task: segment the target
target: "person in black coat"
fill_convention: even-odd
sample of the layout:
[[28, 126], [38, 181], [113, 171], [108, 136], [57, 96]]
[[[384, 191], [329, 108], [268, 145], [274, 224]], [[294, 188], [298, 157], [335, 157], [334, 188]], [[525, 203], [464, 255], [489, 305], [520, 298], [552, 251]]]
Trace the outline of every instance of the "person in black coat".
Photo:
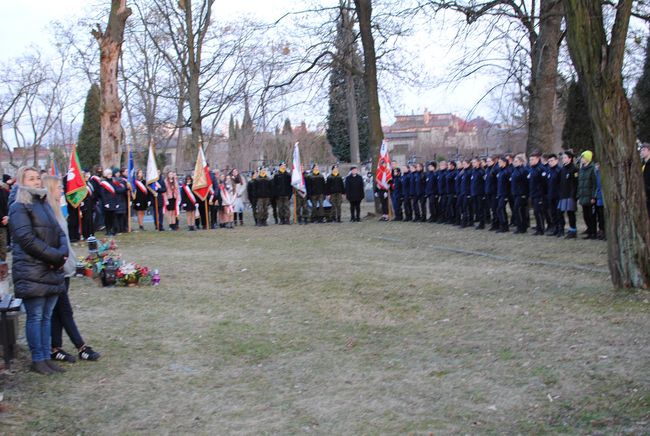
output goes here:
[[360, 205], [365, 196], [364, 182], [362, 177], [358, 173], [358, 169], [356, 166], [352, 166], [349, 174], [345, 179], [345, 194], [347, 199], [350, 204], [351, 218], [351, 222], [360, 222]]
[[338, 165], [333, 165], [330, 174], [327, 178], [326, 183], [326, 195], [328, 196], [331, 206], [332, 213], [331, 216], [331, 221], [341, 223], [341, 211], [342, 197], [345, 189], [343, 180], [339, 173], [339, 169]]
[[[163, 199], [163, 195], [167, 190], [166, 184], [164, 178], [162, 174], [159, 169], [158, 174], [159, 176], [158, 181], [151, 185], [153, 192], [154, 197], [157, 197], [157, 210], [153, 211], [156, 215], [157, 219], [155, 222], [159, 231], [164, 231], [164, 211], [165, 203]], [[201, 207], [203, 203], [200, 205], [201, 213], [201, 218], [204, 230], [207, 228], [207, 216], [205, 216], [205, 208]]]
[[402, 174], [401, 179], [401, 185], [402, 198], [404, 209], [404, 221], [413, 221], [413, 211], [412, 204], [410, 198], [412, 175], [408, 165], [406, 166]]
[[568, 150], [563, 153], [563, 166], [560, 172], [560, 182], [558, 207], [559, 213], [558, 232], [557, 237], [563, 236], [565, 224], [564, 213], [566, 213], [569, 221], [569, 228], [565, 239], [577, 239], [576, 217], [578, 182], [579, 172], [574, 163], [574, 155], [572, 151]]
[[491, 220], [491, 225], [489, 229], [491, 231], [496, 231], [499, 227], [497, 213], [497, 175], [499, 171], [499, 167], [497, 163], [498, 156], [494, 155], [486, 159], [485, 177], [484, 175], [485, 182], [486, 208], [490, 210]]
[[[8, 234], [7, 230], [9, 206], [8, 200], [11, 187], [6, 183], [12, 178], [5, 174], [3, 176], [3, 180], [0, 184], [0, 261], [5, 262], [6, 260], [8, 241]], [[6, 263], [2, 263], [0, 266], [0, 281], [5, 279], [7, 271], [7, 267]]]
[[106, 236], [113, 236], [116, 234], [118, 225], [115, 212], [120, 206], [118, 195], [124, 192], [125, 189], [118, 180], [113, 180], [111, 169], [104, 169], [104, 178], [100, 183], [99, 194], [101, 207], [103, 211], [104, 221], [106, 228]]
[[133, 186], [132, 196], [133, 202], [133, 207], [136, 213], [139, 228], [142, 232], [144, 229], [144, 218], [147, 210], [152, 202], [152, 195], [146, 184], [146, 181], [142, 170], [137, 170], [135, 180], [135, 186]]
[[438, 218], [438, 212], [437, 208], [438, 200], [438, 193], [437, 188], [438, 186], [436, 169], [437, 165], [435, 161], [432, 161], [427, 164], [427, 171], [425, 174], [425, 197], [428, 201], [429, 213], [429, 217], [428, 222], [434, 223]]
[[449, 161], [448, 166], [446, 177], [446, 190], [447, 194], [446, 215], [446, 223], [451, 224], [455, 224], [457, 220], [456, 207], [457, 195], [456, 186], [457, 166], [455, 161]]
[[196, 196], [192, 191], [193, 179], [191, 175], [187, 175], [181, 188], [181, 208], [186, 212], [186, 221], [189, 231], [195, 231], [196, 219], [198, 203]]
[[438, 223], [444, 223], [446, 219], [447, 186], [446, 182], [447, 172], [447, 162], [443, 160], [439, 162], [437, 174], [437, 181], [438, 203]]
[[13, 252], [12, 272], [15, 296], [22, 299], [26, 310], [26, 335], [32, 358], [32, 371], [46, 375], [64, 371], [50, 361], [51, 341], [51, 316], [59, 295], [66, 290], [63, 267], [69, 255], [67, 238], [46, 199], [47, 190], [42, 188], [39, 171], [31, 167], [23, 167], [18, 170], [17, 178], [19, 185], [14, 201], [9, 210], [9, 224], [13, 242], [12, 247]]
[[292, 196], [293, 190], [291, 183], [291, 174], [286, 171], [286, 166], [285, 162], [281, 162], [278, 171], [273, 177], [274, 191], [277, 197], [277, 207], [279, 211], [279, 216], [280, 224], [285, 225], [290, 224], [290, 208], [289, 204]]

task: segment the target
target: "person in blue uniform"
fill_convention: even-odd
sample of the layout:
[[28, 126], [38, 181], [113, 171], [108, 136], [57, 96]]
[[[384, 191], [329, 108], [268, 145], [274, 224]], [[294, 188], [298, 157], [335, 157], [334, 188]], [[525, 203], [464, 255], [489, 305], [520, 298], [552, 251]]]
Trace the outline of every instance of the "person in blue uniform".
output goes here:
[[438, 218], [438, 189], [437, 191], [438, 186], [436, 169], [437, 165], [435, 161], [432, 161], [427, 164], [427, 171], [425, 175], [425, 196], [428, 201], [429, 211], [429, 215], [428, 222], [434, 223]]
[[417, 169], [415, 165], [409, 165], [409, 170], [411, 175], [410, 182], [409, 196], [413, 213], [413, 221], [417, 222], [421, 220], [421, 215], [419, 197], [420, 192], [421, 188], [421, 173]]
[[479, 159], [475, 158], [471, 160], [472, 167], [470, 181], [470, 191], [474, 216], [474, 220], [479, 222], [475, 228], [479, 230], [485, 228], [486, 216], [485, 210], [486, 208], [485, 179], [485, 171], [481, 166]]
[[461, 161], [462, 168], [460, 181], [461, 215], [461, 227], [465, 228], [473, 225], [472, 195], [471, 194], [471, 181], [472, 169], [470, 165], [470, 161], [466, 159]]
[[497, 163], [498, 156], [494, 155], [487, 158], [484, 178], [485, 182], [484, 186], [486, 199], [486, 208], [490, 210], [491, 219], [489, 231], [496, 231], [499, 227], [497, 213], [497, 175], [499, 171], [499, 167]]
[[439, 164], [437, 174], [437, 188], [439, 201], [438, 204], [438, 223], [444, 223], [447, 218], [446, 212], [447, 192], [446, 178], [447, 176], [447, 162], [443, 160]]
[[556, 154], [549, 154], [547, 157], [546, 187], [547, 185], [546, 198], [546, 202], [548, 209], [548, 213], [550, 220], [548, 227], [547, 236], [557, 236], [560, 231], [559, 225], [560, 219], [558, 207], [560, 187], [560, 169], [558, 165], [558, 159]]
[[457, 175], [456, 162], [452, 161], [449, 161], [448, 166], [448, 170], [446, 175], [446, 179], [447, 199], [446, 212], [447, 216], [446, 223], [450, 224], [454, 224], [456, 221], [456, 195], [455, 180]]
[[522, 154], [518, 154], [513, 161], [513, 170], [511, 176], [511, 194], [514, 198], [514, 208], [513, 212], [515, 216], [514, 222], [516, 226], [515, 234], [521, 234], [526, 233], [528, 224], [526, 215], [528, 214], [528, 172], [526, 166], [526, 157]]
[[574, 162], [574, 155], [572, 151], [568, 150], [564, 152], [562, 159], [563, 161], [563, 166], [560, 172], [560, 183], [558, 209], [559, 211], [559, 221], [558, 225], [559, 231], [556, 236], [560, 237], [564, 235], [565, 220], [563, 215], [566, 213], [569, 223], [569, 228], [565, 238], [568, 239], [577, 239], [576, 216], [577, 196], [579, 172]]
[[536, 225], [534, 235], [544, 235], [545, 228], [546, 208], [547, 174], [546, 169], [541, 162], [541, 152], [535, 150], [529, 157], [528, 179], [529, 187], [529, 195], [533, 208]]
[[413, 212], [412, 205], [410, 199], [410, 188], [412, 176], [408, 166], [406, 166], [402, 174], [402, 195], [404, 210], [404, 221], [413, 221]]
[[497, 210], [498, 226], [497, 233], [503, 233], [508, 232], [509, 224], [506, 207], [508, 203], [510, 194], [510, 173], [512, 172], [512, 168], [504, 156], [498, 156], [498, 162], [499, 170], [496, 175], [497, 191], [496, 195], [497, 201]]
[[403, 199], [402, 184], [402, 178], [401, 171], [399, 167], [395, 167], [392, 171], [392, 183], [391, 198], [394, 215], [393, 221], [403, 221], [402, 203]]

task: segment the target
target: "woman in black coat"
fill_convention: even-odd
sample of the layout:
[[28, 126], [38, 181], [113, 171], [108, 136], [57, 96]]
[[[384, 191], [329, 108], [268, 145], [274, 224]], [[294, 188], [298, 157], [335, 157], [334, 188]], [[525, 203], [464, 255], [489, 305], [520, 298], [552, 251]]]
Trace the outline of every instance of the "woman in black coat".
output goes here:
[[147, 187], [143, 172], [141, 169], [136, 172], [135, 186], [133, 186], [132, 196], [133, 200], [133, 207], [136, 212], [139, 228], [140, 230], [144, 230], [144, 218], [147, 210], [151, 203], [151, 193]]
[[65, 291], [65, 281], [63, 267], [69, 254], [67, 239], [46, 199], [46, 190], [42, 188], [39, 171], [31, 167], [21, 167], [16, 175], [19, 185], [15, 202], [11, 205], [9, 213], [9, 223], [12, 240], [13, 257], [12, 272], [16, 297], [22, 299], [26, 310], [26, 335], [32, 358], [32, 370], [45, 375], [64, 371], [50, 360], [51, 332], [51, 316], [59, 294]]
[[364, 182], [362, 177], [358, 174], [358, 170], [356, 166], [352, 166], [350, 173], [345, 180], [345, 195], [350, 204], [351, 216], [351, 222], [360, 222], [360, 205], [365, 196]]

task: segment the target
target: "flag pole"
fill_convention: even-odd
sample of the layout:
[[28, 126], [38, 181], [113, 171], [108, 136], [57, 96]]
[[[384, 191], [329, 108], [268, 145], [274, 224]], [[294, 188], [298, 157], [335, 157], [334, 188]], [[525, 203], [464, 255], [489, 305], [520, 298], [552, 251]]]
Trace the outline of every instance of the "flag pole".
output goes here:
[[80, 208], [78, 205], [77, 210], [78, 214], [79, 230], [80, 239], [83, 240], [83, 233], [82, 228], [83, 230], [82, 223], [82, 218]]
[[156, 228], [156, 230], [160, 230], [160, 227], [158, 221], [159, 220], [158, 213], [158, 193], [156, 193], [156, 194], [154, 197], [154, 216]]
[[132, 232], [131, 219], [131, 194], [129, 193], [127, 197], [127, 208], [128, 228], [128, 232], [131, 233]]
[[297, 222], [297, 197], [296, 199], [297, 192], [295, 188], [293, 188], [293, 221], [295, 225]]

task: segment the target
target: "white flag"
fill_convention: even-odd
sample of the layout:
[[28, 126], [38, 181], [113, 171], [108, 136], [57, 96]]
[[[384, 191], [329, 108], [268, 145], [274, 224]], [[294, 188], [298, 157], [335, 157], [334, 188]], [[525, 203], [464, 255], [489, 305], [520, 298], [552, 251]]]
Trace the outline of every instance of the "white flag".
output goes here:
[[306, 190], [303, 172], [301, 166], [299, 150], [299, 144], [297, 141], [294, 146], [292, 168], [291, 181], [291, 185], [304, 197], [306, 193]]
[[150, 185], [153, 183], [157, 183], [159, 179], [158, 171], [155, 159], [153, 148], [153, 144], [150, 144], [147, 164], [146, 177], [146, 185]]

